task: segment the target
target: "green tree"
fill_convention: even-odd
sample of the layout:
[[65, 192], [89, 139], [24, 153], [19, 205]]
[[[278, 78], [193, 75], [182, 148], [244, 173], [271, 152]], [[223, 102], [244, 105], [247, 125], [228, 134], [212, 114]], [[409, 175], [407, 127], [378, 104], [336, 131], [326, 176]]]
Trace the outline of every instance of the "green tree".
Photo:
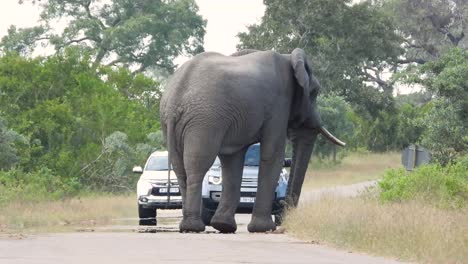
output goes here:
[[427, 127], [422, 139], [422, 143], [432, 151], [436, 160], [442, 164], [446, 164], [459, 156], [467, 155], [468, 149], [468, 80], [466, 77], [468, 70], [468, 50], [457, 48], [453, 48], [438, 59], [427, 63], [420, 67], [418, 73], [411, 81], [422, 85], [435, 94], [435, 99], [432, 107], [424, 118], [424, 122]]
[[[64, 178], [62, 182], [80, 182], [92, 187], [100, 186], [89, 182], [103, 183], [106, 176], [112, 175], [111, 179], [117, 179], [122, 175], [122, 171], [129, 173], [134, 154], [128, 156], [128, 161], [124, 153], [108, 147], [109, 137], [120, 131], [125, 135], [125, 141], [132, 150], [136, 145], [147, 142], [147, 134], [159, 130], [159, 124], [153, 108], [141, 105], [140, 90], [150, 91], [158, 87], [158, 83], [139, 74], [133, 75], [127, 70], [118, 68], [112, 69], [108, 67], [100, 68], [98, 75], [91, 65], [92, 58], [81, 53], [79, 49], [69, 48], [62, 53], [46, 58], [25, 58], [13, 53], [0, 57], [0, 110], [11, 129], [25, 136], [28, 142], [26, 150], [18, 153], [26, 155], [20, 159], [21, 169], [26, 173], [33, 173], [41, 169], [51, 169], [51, 176]], [[104, 174], [95, 174], [82, 168], [89, 167], [103, 152], [106, 158], [104, 165], [112, 167], [111, 172]], [[129, 186], [130, 181], [120, 180], [106, 187]], [[97, 181], [96, 175], [104, 178]], [[155, 105], [160, 103], [155, 99]]]
[[18, 162], [19, 162], [20, 158], [18, 154], [17, 144], [26, 144], [26, 138], [14, 131], [8, 128], [5, 121], [0, 115], [0, 170], [4, 170], [9, 169]]
[[318, 76], [326, 90], [345, 97], [348, 101], [352, 98], [359, 97], [359, 93], [366, 82], [371, 83], [391, 97], [393, 85], [383, 80], [382, 73], [389, 65], [389, 61], [397, 60], [399, 55], [404, 51], [400, 48], [401, 39], [395, 32], [392, 19], [389, 15], [381, 11], [380, 7], [367, 1], [352, 5], [350, 0], [308, 0], [283, 1], [277, 0], [265, 0], [266, 10], [260, 24], [250, 25], [247, 32], [239, 33], [240, 42], [238, 49], [249, 48], [267, 50], [271, 49], [283, 53], [289, 53], [296, 47], [302, 48], [312, 57], [313, 70]]
[[459, 115], [461, 110], [459, 104], [451, 104], [447, 99], [439, 99], [434, 101], [432, 107], [424, 119], [424, 123], [427, 127], [422, 137], [421, 143], [430, 150], [435, 161], [443, 165], [445, 165], [452, 161], [456, 160], [457, 158], [468, 154], [468, 130], [467, 119], [460, 119]]
[[[177, 0], [173, 1], [151, 0], [116, 0], [110, 1], [88, 0], [49, 0], [44, 2], [33, 0], [23, 0], [19, 2], [31, 2], [41, 7], [40, 25], [30, 28], [18, 28], [11, 26], [0, 44], [4, 51], [16, 51], [29, 55], [39, 44], [52, 45], [58, 53], [70, 45], [78, 46], [93, 56], [92, 62], [95, 68], [102, 63], [110, 66], [117, 65], [131, 68], [135, 72], [142, 72], [151, 68], [161, 68], [171, 72], [174, 68], [173, 60], [180, 55], [189, 55], [198, 53], [203, 50], [202, 46], [206, 23], [198, 13], [198, 7], [194, 0]], [[69, 21], [62, 33], [55, 33], [51, 25], [61, 20]]]
[[410, 145], [415, 143], [420, 142], [422, 135], [427, 128], [423, 119], [427, 113], [430, 108], [430, 104], [420, 105], [420, 106], [409, 103], [405, 103], [398, 107], [398, 122], [397, 131], [395, 141], [395, 149], [402, 149]]
[[129, 173], [131, 166], [135, 164], [135, 154], [134, 150], [128, 141], [128, 137], [124, 132], [116, 131], [105, 138], [101, 148], [101, 152], [96, 158], [81, 169], [81, 172], [86, 176], [83, 180], [84, 185], [88, 186], [101, 191], [123, 190], [128, 191], [131, 185], [136, 182], [135, 177]]
[[[462, 149], [466, 148], [466, 139], [463, 139], [463, 123], [467, 122], [466, 114], [468, 110], [467, 86], [466, 79], [466, 52], [468, 45], [466, 26], [468, 22], [468, 2], [461, 0], [389, 0], [380, 1], [383, 7], [393, 18], [399, 33], [404, 40], [405, 53], [401, 56], [400, 65], [408, 65], [400, 68], [401, 72], [395, 75], [393, 79], [412, 84], [417, 84], [424, 89], [424, 97], [419, 103], [419, 107], [403, 106], [400, 110], [399, 142], [403, 142], [403, 138], [412, 138], [412, 143], [419, 142], [431, 149], [436, 160], [442, 163], [446, 163], [462, 153]], [[427, 104], [431, 99], [436, 101]]]
[[452, 48], [457, 47], [466, 49], [468, 45], [466, 26], [468, 22], [468, 2], [464, 0], [387, 0], [381, 1], [384, 8], [394, 19], [394, 23], [397, 27], [399, 32], [404, 39], [404, 46], [406, 51], [402, 63], [410, 63], [414, 62], [420, 64], [436, 59]]
[[[318, 98], [318, 104], [321, 117], [328, 130], [333, 131], [334, 135], [346, 142], [352, 141], [354, 134], [354, 125], [350, 118], [353, 113], [351, 107], [342, 97], [336, 96], [327, 96]], [[332, 158], [333, 162], [337, 161], [337, 150], [336, 145], [330, 143], [322, 137], [319, 137], [314, 150], [318, 157], [322, 158]]]

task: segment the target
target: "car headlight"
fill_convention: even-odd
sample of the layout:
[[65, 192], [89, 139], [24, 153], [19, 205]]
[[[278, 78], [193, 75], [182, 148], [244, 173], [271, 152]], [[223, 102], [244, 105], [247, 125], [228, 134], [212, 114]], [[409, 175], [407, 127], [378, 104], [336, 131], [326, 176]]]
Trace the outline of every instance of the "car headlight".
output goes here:
[[211, 184], [218, 185], [222, 183], [222, 177], [220, 176], [210, 176], [212, 175], [208, 176], [208, 182]]
[[137, 184], [137, 193], [138, 197], [140, 196], [144, 196], [149, 195], [150, 192], [153, 186], [152, 185], [149, 181], [140, 179]]

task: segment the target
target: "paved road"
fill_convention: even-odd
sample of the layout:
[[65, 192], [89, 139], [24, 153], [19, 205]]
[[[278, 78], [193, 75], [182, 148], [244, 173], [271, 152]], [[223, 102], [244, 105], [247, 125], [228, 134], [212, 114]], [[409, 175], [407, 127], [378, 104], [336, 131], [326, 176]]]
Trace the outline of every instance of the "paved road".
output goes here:
[[[48, 264], [81, 263], [92, 264], [111, 263], [115, 264], [124, 263], [328, 263], [332, 264], [347, 263], [370, 263], [374, 264], [397, 263], [396, 261], [333, 249], [325, 246], [302, 242], [281, 233], [257, 234], [247, 233], [246, 226], [249, 220], [250, 215], [240, 215], [236, 216], [239, 226], [237, 234], [219, 234], [208, 227], [207, 232], [200, 234], [181, 234], [177, 232], [177, 224], [180, 219], [180, 209], [171, 211], [161, 211], [158, 217], [159, 226], [155, 228], [142, 229], [134, 225], [136, 219], [121, 219], [111, 226], [93, 229], [85, 229], [75, 233], [50, 234], [29, 236], [25, 238], [0, 238], [0, 263]], [[334, 188], [305, 194], [305, 199], [313, 199], [328, 192], [337, 192]], [[361, 185], [355, 185], [344, 188], [349, 195], [353, 195], [360, 189], [372, 183]]]

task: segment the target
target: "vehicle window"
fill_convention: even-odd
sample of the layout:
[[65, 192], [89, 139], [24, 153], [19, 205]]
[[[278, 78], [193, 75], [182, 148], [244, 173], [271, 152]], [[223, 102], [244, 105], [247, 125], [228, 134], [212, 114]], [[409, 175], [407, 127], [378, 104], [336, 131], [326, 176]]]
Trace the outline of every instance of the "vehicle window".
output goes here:
[[166, 156], [151, 156], [145, 168], [146, 171], [163, 171], [168, 169], [168, 157]]
[[218, 157], [217, 156], [212, 166], [218, 167], [222, 166], [221, 165], [220, 161]]
[[245, 157], [244, 166], [259, 166], [260, 160], [260, 145], [256, 145], [258, 144], [254, 145], [251, 145], [247, 151]]

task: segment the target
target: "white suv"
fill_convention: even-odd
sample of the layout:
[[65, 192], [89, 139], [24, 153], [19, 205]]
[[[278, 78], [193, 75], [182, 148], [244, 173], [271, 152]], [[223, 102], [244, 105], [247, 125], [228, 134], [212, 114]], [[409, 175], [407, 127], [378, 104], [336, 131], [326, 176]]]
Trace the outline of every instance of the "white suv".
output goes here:
[[150, 155], [143, 170], [141, 167], [134, 167], [133, 172], [141, 174], [137, 187], [138, 210], [140, 221], [139, 220], [140, 225], [156, 225], [156, 221], [157, 209], [182, 209], [182, 200], [176, 176], [172, 169], [170, 172], [170, 185], [168, 179], [168, 151], [156, 151]]

